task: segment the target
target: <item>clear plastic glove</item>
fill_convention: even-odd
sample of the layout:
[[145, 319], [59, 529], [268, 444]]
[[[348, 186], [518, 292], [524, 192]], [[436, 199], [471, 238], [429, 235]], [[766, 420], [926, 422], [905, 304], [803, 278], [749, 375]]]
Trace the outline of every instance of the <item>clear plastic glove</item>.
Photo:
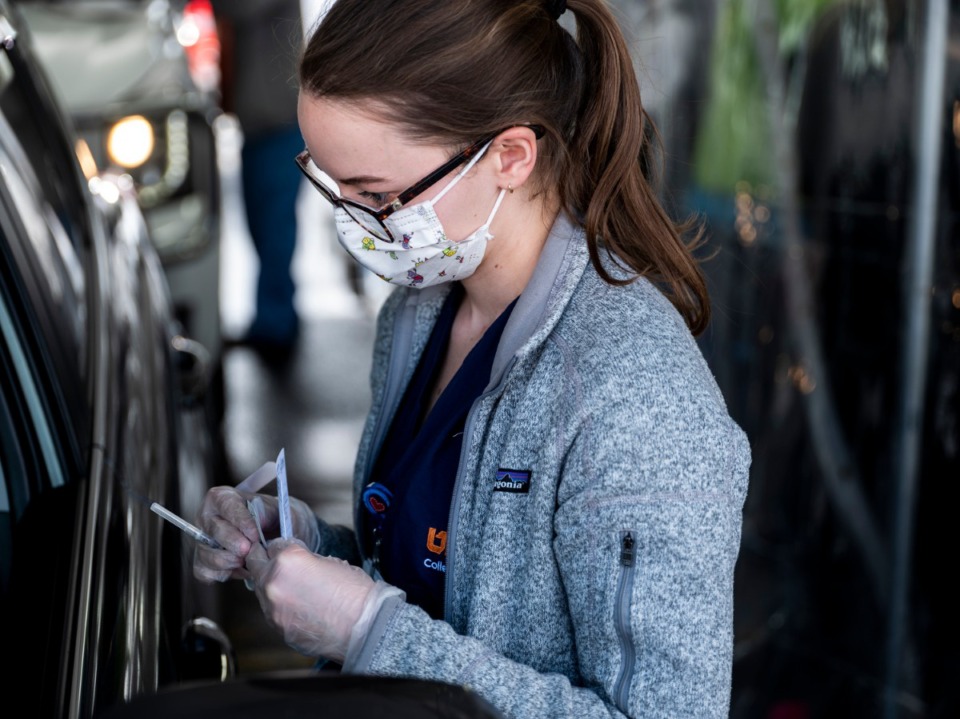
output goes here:
[[266, 551], [259, 544], [248, 554], [246, 566], [254, 582], [256, 594], [268, 622], [281, 633], [286, 643], [297, 651], [310, 656], [318, 656], [343, 663], [350, 649], [360, 646], [382, 603], [392, 596], [405, 597], [402, 591], [382, 581], [375, 581], [361, 569], [342, 560], [313, 554], [297, 540], [280, 540], [270, 541]]
[[[225, 581], [230, 578], [248, 579], [249, 575], [243, 564], [253, 546], [260, 546], [260, 536], [251, 508], [257, 513], [265, 538], [269, 540], [279, 534], [278, 498], [274, 496], [241, 492], [230, 486], [212, 487], [206, 494], [199, 515], [197, 525], [215, 539], [224, 548], [215, 550], [197, 542], [194, 558], [193, 573], [198, 580], [209, 583]], [[290, 502], [293, 534], [306, 546], [314, 550], [319, 549], [320, 535], [316, 516], [305, 502], [291, 497]]]

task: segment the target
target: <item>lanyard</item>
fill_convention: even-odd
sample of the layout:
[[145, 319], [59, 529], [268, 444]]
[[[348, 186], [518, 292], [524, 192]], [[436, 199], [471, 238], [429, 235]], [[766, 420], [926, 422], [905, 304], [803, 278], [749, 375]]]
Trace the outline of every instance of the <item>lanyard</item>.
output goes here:
[[370, 515], [373, 523], [371, 532], [373, 540], [372, 557], [373, 566], [380, 572], [380, 552], [383, 536], [383, 527], [385, 516], [393, 500], [393, 494], [386, 486], [378, 482], [372, 482], [363, 489], [362, 500], [363, 505]]

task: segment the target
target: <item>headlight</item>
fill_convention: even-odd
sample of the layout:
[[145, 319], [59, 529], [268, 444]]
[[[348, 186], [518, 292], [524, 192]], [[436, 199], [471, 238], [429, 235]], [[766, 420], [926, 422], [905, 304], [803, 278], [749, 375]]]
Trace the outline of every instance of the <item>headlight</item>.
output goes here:
[[153, 152], [155, 140], [152, 126], [147, 119], [139, 115], [122, 118], [110, 128], [107, 139], [107, 153], [112, 162], [124, 168], [136, 168], [146, 162]]
[[175, 109], [166, 115], [149, 118], [142, 115], [129, 115], [107, 127], [100, 141], [100, 152], [105, 165], [128, 171], [134, 181], [141, 205], [145, 208], [151, 208], [168, 201], [183, 188], [190, 175], [190, 133], [188, 116], [183, 110]]

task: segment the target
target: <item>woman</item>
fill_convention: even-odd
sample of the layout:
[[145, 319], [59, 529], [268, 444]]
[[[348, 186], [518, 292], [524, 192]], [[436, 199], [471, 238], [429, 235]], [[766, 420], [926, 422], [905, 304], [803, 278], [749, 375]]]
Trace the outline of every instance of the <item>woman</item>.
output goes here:
[[[372, 374], [372, 406], [356, 460], [356, 527], [328, 527], [301, 502], [293, 502], [295, 539], [260, 545], [245, 495], [224, 487], [211, 489], [198, 522], [228, 550], [198, 550], [194, 573], [208, 582], [236, 576], [252, 582], [268, 619], [299, 651], [341, 663], [345, 672], [414, 676], [468, 685], [509, 716], [726, 716], [731, 682], [733, 579], [749, 465], [749, 446], [732, 419], [692, 336], [706, 326], [709, 310], [703, 278], [679, 229], [669, 220], [644, 176], [650, 136], [626, 44], [604, 0], [457, 0], [338, 0], [312, 36], [301, 62], [299, 120], [307, 148], [296, 160], [318, 191], [335, 205], [339, 241], [356, 260], [398, 286], [380, 311]], [[261, 525], [277, 525], [276, 498], [253, 499]], [[557, 21], [566, 10], [576, 17], [577, 41]]]

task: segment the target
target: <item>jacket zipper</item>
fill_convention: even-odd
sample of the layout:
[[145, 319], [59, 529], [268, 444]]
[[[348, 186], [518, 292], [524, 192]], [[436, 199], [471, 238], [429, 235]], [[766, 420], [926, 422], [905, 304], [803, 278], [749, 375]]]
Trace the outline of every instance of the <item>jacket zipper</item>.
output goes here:
[[615, 629], [619, 639], [621, 654], [621, 668], [615, 684], [614, 698], [617, 705], [622, 711], [627, 712], [630, 685], [633, 678], [636, 649], [632, 638], [630, 604], [636, 564], [635, 549], [635, 541], [632, 531], [621, 532], [619, 565], [620, 569], [614, 603], [614, 615]]

